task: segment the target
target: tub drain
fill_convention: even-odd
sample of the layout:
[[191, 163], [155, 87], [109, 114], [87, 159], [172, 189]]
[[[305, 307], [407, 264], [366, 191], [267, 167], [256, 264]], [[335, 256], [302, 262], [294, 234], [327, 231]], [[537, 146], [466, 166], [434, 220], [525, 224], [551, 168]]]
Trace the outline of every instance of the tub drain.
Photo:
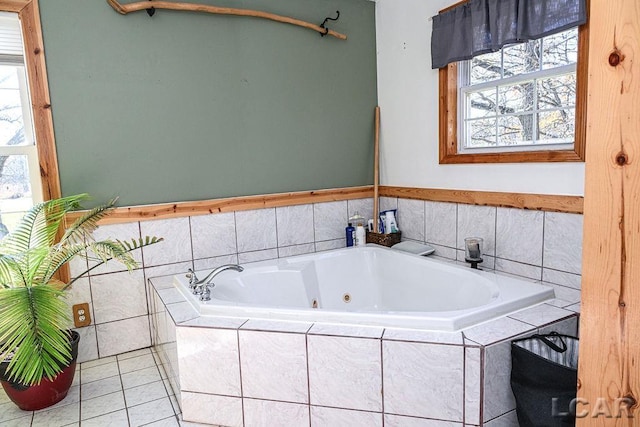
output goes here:
[[343, 296], [343, 300], [345, 303], [349, 303], [351, 301], [351, 297], [350, 294], [346, 293]]

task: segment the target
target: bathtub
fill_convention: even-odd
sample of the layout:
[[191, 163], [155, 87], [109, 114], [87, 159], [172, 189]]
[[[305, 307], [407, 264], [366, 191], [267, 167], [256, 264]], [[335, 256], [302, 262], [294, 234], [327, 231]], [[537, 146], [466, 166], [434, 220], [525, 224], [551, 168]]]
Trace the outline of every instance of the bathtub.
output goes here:
[[[554, 298], [554, 290], [550, 287], [486, 271], [480, 271], [451, 263], [410, 254], [375, 245], [367, 245], [287, 258], [244, 264], [244, 272], [227, 270], [215, 277], [210, 301], [202, 302], [188, 290], [188, 279], [183, 275], [174, 276], [174, 284], [201, 315], [224, 316], [336, 323], [444, 331], [457, 331]], [[198, 277], [204, 277], [207, 272], [198, 272]]]

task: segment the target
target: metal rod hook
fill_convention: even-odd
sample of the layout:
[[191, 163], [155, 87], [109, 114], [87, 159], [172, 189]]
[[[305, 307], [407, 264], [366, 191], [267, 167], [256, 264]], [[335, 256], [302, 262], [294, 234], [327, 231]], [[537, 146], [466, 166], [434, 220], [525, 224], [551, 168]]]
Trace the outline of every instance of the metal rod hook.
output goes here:
[[324, 20], [319, 26], [324, 29], [325, 29], [325, 32], [324, 33], [320, 33], [321, 37], [324, 37], [329, 31], [329, 29], [325, 27], [325, 25], [329, 20], [333, 21], [337, 21], [339, 19], [340, 15], [340, 11], [339, 10], [335, 12], [337, 14], [335, 18], [327, 17]]
[[[156, 9], [153, 7], [151, 7], [146, 9], [147, 14], [151, 17], [155, 14]], [[148, 0], [151, 1], [153, 0]]]

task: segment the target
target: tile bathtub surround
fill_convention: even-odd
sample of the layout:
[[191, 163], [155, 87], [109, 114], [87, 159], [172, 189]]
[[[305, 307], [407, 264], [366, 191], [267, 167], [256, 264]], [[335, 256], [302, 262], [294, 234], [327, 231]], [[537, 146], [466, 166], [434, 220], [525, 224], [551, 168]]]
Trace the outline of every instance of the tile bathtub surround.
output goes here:
[[434, 244], [451, 248], [456, 248], [457, 213], [457, 205], [452, 203], [436, 202], [426, 201], [425, 206], [426, 236], [426, 241]]
[[262, 209], [237, 212], [235, 214], [238, 252], [248, 252], [269, 249], [277, 247], [276, 216], [276, 212], [275, 208]]
[[[416, 416], [455, 421], [462, 421], [463, 417], [464, 387], [464, 348], [460, 346], [441, 345], [390, 341], [384, 341], [383, 346], [384, 400], [385, 412], [401, 415]], [[413, 397], [409, 400], [406, 395], [409, 389]]]
[[577, 274], [581, 274], [582, 260], [581, 252], [573, 249], [577, 247], [581, 247], [583, 234], [583, 216], [575, 214], [565, 214], [550, 212], [545, 212], [545, 219], [544, 259], [543, 266], [547, 268]]
[[191, 218], [191, 231], [193, 250], [193, 258], [196, 259], [215, 257], [237, 253], [237, 243], [235, 217], [234, 212], [211, 215], [196, 216]]
[[496, 218], [496, 257], [531, 265], [542, 266], [542, 260], [543, 234], [544, 220], [544, 213], [539, 211], [533, 211], [517, 209], [503, 208], [498, 208]]
[[309, 403], [309, 389], [307, 377], [307, 360], [305, 335], [294, 333], [273, 333], [242, 330], [239, 333], [239, 342], [241, 358], [242, 386], [243, 396], [253, 398], [301, 403]]
[[143, 248], [144, 267], [155, 266], [193, 260], [190, 226], [190, 218], [185, 217], [165, 220], [157, 220], [140, 222], [141, 236], [153, 236], [165, 238], [163, 242]]
[[314, 242], [314, 229], [311, 225], [313, 222], [313, 205], [300, 205], [296, 206], [280, 207], [276, 208], [277, 244], [278, 247], [284, 247]]
[[398, 216], [397, 220], [398, 224], [402, 224], [402, 232], [404, 238], [413, 240], [424, 241], [425, 239], [425, 202], [420, 200], [398, 199]]
[[384, 197], [380, 199], [381, 209], [398, 208], [398, 224], [403, 233], [403, 240], [411, 240], [432, 245], [436, 250], [436, 256], [464, 262], [464, 237], [482, 237], [484, 241], [484, 269], [492, 269], [524, 277], [579, 289], [580, 285], [583, 217], [578, 214], [536, 211], [512, 208], [501, 208], [454, 203], [411, 200]]
[[309, 376], [309, 388], [311, 405], [316, 405], [377, 412], [382, 412], [382, 397], [380, 391], [382, 386], [381, 369], [380, 340], [373, 339], [308, 335]]
[[354, 213], [348, 213], [348, 206], [347, 201], [337, 201], [331, 202], [318, 203], [313, 205], [314, 225], [315, 238], [316, 242], [338, 239], [345, 239], [345, 227], [347, 226], [348, 216]]
[[136, 270], [131, 272], [126, 271], [95, 276], [90, 277], [94, 317], [93, 317], [95, 324], [101, 324], [144, 315], [148, 314], [146, 298], [146, 291], [143, 270]]
[[484, 239], [483, 255], [495, 256], [496, 238], [496, 222], [497, 208], [489, 206], [482, 206], [458, 204], [457, 227], [457, 249], [465, 250], [464, 238], [469, 237], [480, 237]]
[[[241, 396], [239, 356], [237, 332], [233, 330], [202, 328], [177, 328], [178, 359], [179, 363], [178, 369], [181, 374], [180, 382], [182, 390], [189, 392], [215, 394], [230, 396]], [[215, 356], [210, 350], [215, 348]]]
[[[171, 283], [171, 277], [152, 279], [154, 308], [154, 330], [165, 337], [156, 341], [161, 359], [175, 350], [177, 361], [164, 363], [168, 371], [179, 377], [172, 385], [179, 394], [185, 419], [191, 422], [238, 426], [291, 425], [336, 425], [336, 420], [350, 420], [348, 425], [382, 425], [383, 417], [386, 425], [422, 425], [447, 426], [482, 425], [513, 410], [514, 406], [509, 383], [510, 361], [506, 360], [511, 339], [538, 331], [545, 332], [553, 329], [572, 334], [577, 326], [575, 313], [552, 305], [544, 304], [455, 333], [441, 333], [332, 324], [252, 319], [207, 317], [175, 322], [167, 314], [180, 303], [166, 286]], [[177, 331], [172, 339], [169, 329]]]
[[[148, 345], [150, 333], [142, 320], [149, 314], [149, 304], [143, 290], [146, 279], [167, 274], [183, 274], [189, 268], [208, 270], [227, 263], [243, 263], [291, 256], [345, 247], [344, 229], [349, 216], [357, 211], [368, 219], [373, 213], [372, 198], [323, 203], [212, 214], [208, 215], [103, 226], [94, 232], [96, 236], [125, 239], [142, 235], [155, 235], [166, 239], [162, 243], [146, 248], [135, 255], [142, 263], [142, 269], [130, 274], [115, 264], [90, 271], [86, 279], [79, 280], [70, 294], [69, 305], [88, 301], [94, 323], [81, 332], [86, 349], [81, 349], [80, 361], [131, 350]], [[485, 262], [483, 267], [551, 283], [580, 291], [580, 272], [582, 215], [556, 213], [382, 197], [380, 201], [380, 209], [397, 208], [399, 225], [406, 239], [429, 243], [437, 249], [438, 256], [450, 259], [462, 259], [463, 238], [477, 234], [485, 239]], [[139, 336], [121, 336], [119, 325], [125, 325], [133, 323]], [[81, 259], [74, 261], [73, 270], [80, 273], [86, 262]], [[574, 305], [560, 297], [554, 304], [562, 308]], [[555, 286], [565, 298], [573, 299], [573, 294]], [[530, 247], [520, 250], [524, 241]], [[114, 351], [109, 348], [120, 340]]]

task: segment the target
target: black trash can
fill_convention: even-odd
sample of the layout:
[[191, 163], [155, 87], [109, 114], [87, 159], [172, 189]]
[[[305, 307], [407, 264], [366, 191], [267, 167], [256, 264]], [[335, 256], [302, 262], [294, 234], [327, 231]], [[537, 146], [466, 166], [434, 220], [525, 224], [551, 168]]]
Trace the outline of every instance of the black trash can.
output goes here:
[[516, 400], [516, 411], [520, 427], [564, 427], [575, 426], [575, 408], [574, 401], [577, 389], [578, 338], [553, 333], [546, 335], [534, 335], [530, 337], [512, 341], [511, 346], [512, 365], [511, 376], [511, 387]]

